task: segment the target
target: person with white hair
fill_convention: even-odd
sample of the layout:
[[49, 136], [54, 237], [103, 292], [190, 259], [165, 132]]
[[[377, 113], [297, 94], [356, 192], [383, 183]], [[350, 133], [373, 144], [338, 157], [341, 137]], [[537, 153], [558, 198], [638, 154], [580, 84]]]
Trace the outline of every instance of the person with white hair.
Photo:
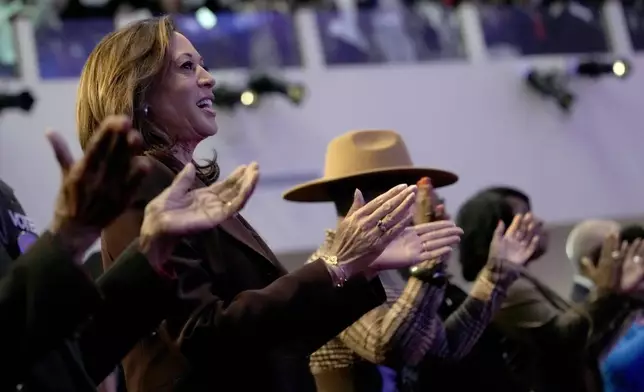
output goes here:
[[594, 266], [597, 264], [603, 241], [611, 234], [619, 234], [620, 230], [620, 224], [611, 220], [585, 220], [578, 224], [573, 228], [568, 236], [566, 243], [566, 254], [572, 264], [574, 273], [573, 280], [573, 285], [570, 297], [573, 302], [578, 303], [585, 301], [595, 286], [586, 272], [589, 265]]

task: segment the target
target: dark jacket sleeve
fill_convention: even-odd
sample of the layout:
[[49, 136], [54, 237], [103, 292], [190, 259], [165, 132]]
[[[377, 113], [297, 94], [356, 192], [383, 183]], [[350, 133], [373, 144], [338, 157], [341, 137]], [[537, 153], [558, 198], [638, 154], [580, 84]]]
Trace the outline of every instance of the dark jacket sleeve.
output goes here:
[[85, 272], [75, 264], [54, 235], [45, 232], [29, 250], [17, 260], [0, 282], [0, 320], [2, 320], [0, 339], [1, 352], [0, 365], [3, 374], [12, 374], [21, 373], [47, 352], [61, 344], [64, 339], [72, 336], [74, 332], [87, 318], [100, 302], [101, 298], [93, 283]]
[[138, 242], [136, 238], [129, 247], [125, 249], [114, 263], [95, 283], [103, 298], [100, 308], [95, 311], [87, 324], [80, 329], [76, 337], [77, 343], [83, 358], [85, 369], [90, 378], [97, 383], [101, 382], [118, 364], [140, 339], [155, 330], [166, 314], [166, 305], [174, 296], [173, 284], [169, 279], [159, 276], [151, 266], [146, 257], [138, 251]]
[[[177, 339], [186, 357], [212, 357], [212, 355], [202, 356], [202, 352], [234, 353], [238, 355], [245, 350], [262, 350], [292, 344], [307, 352], [314, 351], [370, 310], [385, 301], [384, 289], [378, 279], [368, 282], [363, 278], [352, 279], [342, 288], [334, 287], [330, 276], [323, 262], [319, 261], [305, 265], [299, 269], [276, 280], [263, 289], [243, 291], [230, 300], [219, 294], [220, 287], [213, 287], [209, 273], [202, 268], [200, 256], [189, 246], [178, 246], [172, 257], [174, 263], [191, 266], [183, 269], [178, 281], [178, 295], [185, 311], [177, 321], [176, 313], [169, 323], [172, 330], [171, 337]], [[142, 211], [131, 210], [120, 218], [103, 233], [103, 244], [110, 257], [119, 254], [130, 239], [123, 237], [125, 233], [138, 232], [142, 218]]]
[[363, 278], [352, 279], [342, 288], [334, 287], [324, 262], [318, 260], [278, 279], [264, 289], [244, 291], [237, 295], [228, 306], [215, 294], [206, 293], [200, 299], [200, 304], [190, 316], [180, 335], [181, 347], [188, 357], [202, 357], [206, 351], [216, 350], [237, 355], [244, 355], [244, 351], [261, 351], [281, 346], [293, 345], [306, 354], [313, 352], [353, 323], [370, 310], [384, 302], [385, 293], [379, 280], [368, 282]]

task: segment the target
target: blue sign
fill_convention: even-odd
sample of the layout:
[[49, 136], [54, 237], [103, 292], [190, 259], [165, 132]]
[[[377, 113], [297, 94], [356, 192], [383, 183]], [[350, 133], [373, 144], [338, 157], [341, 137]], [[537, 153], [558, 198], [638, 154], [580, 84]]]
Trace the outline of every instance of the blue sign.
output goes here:
[[539, 8], [523, 8], [511, 6], [480, 6], [481, 21], [485, 42], [491, 57], [500, 57], [528, 55], [605, 53], [608, 49], [606, 34], [602, 26], [599, 8], [590, 8], [574, 3], [560, 4], [556, 3], [552, 6]]
[[114, 30], [114, 22], [110, 19], [83, 19], [81, 20], [66, 20], [59, 28], [47, 27], [41, 27], [36, 30], [36, 40], [38, 64], [41, 78], [45, 79], [64, 78], [78, 78], [90, 53], [103, 37]]
[[413, 10], [402, 5], [398, 8], [386, 9], [362, 10], [355, 15], [339, 12], [318, 12], [317, 18], [326, 64], [333, 65], [376, 63], [413, 63], [432, 60], [451, 59], [465, 59], [465, 54], [461, 34], [461, 24], [456, 14], [450, 9], [434, 3], [428, 3]]

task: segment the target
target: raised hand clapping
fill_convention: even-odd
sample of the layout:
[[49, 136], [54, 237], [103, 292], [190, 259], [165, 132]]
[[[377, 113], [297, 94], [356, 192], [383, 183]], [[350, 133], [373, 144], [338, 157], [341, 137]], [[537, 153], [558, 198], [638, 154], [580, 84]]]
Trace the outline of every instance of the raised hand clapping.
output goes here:
[[642, 291], [642, 285], [644, 281], [644, 241], [638, 239], [629, 245], [623, 241], [621, 244], [617, 235], [610, 235], [604, 240], [597, 265], [594, 265], [590, 259], [586, 257], [581, 260], [583, 271], [595, 284], [598, 291], [622, 294], [630, 294], [638, 291]]
[[490, 246], [489, 255], [489, 259], [495, 259], [506, 260], [514, 264], [520, 265], [524, 265], [537, 250], [539, 242], [538, 229], [538, 225], [531, 213], [523, 215], [521, 214], [516, 214], [511, 224], [505, 231], [505, 225], [501, 220], [494, 232]]
[[443, 220], [434, 222], [426, 223], [411, 227], [406, 228], [399, 237], [392, 241], [370, 267], [377, 270], [405, 268], [429, 260], [443, 259], [451, 253], [453, 246], [459, 242], [463, 231], [452, 222]]
[[[46, 133], [62, 172], [62, 183], [55, 207], [55, 214], [50, 230], [60, 235], [74, 254], [81, 255], [98, 237], [103, 228], [125, 210], [149, 167], [148, 159], [139, 155], [142, 151], [142, 141], [140, 135], [132, 128], [130, 120], [123, 116], [111, 116], [102, 122], [98, 131], [90, 141], [83, 158], [75, 162], [63, 137], [58, 133], [51, 131]], [[81, 257], [76, 257], [79, 262]]]
[[323, 255], [329, 263], [342, 265], [342, 273], [344, 278], [349, 278], [358, 274], [369, 272], [379, 268], [377, 264], [370, 268], [372, 264], [390, 243], [399, 236], [412, 221], [412, 210], [417, 190], [416, 186], [409, 186], [402, 184], [393, 188], [366, 204], [360, 191], [356, 190], [353, 203], [347, 215], [338, 226], [333, 242]]
[[176, 177], [171, 185], [146, 206], [144, 220], [141, 231], [142, 236], [156, 236], [160, 235], [175, 236], [190, 234], [215, 227], [241, 210], [253, 192], [259, 176], [258, 164], [252, 163], [237, 168], [229, 177], [222, 181], [217, 182], [207, 187], [191, 190], [194, 184], [196, 172], [194, 165], [188, 164]]

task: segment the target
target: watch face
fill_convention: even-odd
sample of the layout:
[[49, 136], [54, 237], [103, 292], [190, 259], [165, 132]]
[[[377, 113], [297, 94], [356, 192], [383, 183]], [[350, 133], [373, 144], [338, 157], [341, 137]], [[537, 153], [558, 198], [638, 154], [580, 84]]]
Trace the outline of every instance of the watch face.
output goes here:
[[22, 231], [19, 235], [17, 239], [18, 246], [21, 254], [24, 254], [38, 238], [38, 236], [32, 232]]

